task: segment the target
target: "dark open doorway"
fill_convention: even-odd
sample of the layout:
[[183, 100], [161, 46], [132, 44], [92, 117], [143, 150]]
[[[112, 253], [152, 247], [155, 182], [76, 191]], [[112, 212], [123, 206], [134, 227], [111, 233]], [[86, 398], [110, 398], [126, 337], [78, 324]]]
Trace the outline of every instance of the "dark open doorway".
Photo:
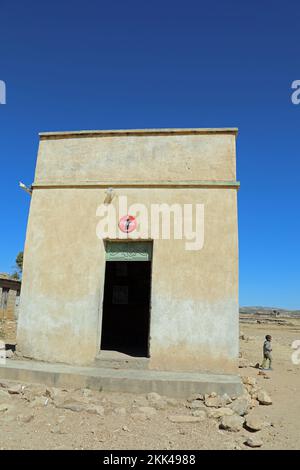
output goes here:
[[102, 325], [101, 350], [110, 350], [117, 351], [134, 356], [149, 357], [149, 351], [148, 345], [149, 341], [150, 309], [151, 271], [151, 261], [106, 261]]

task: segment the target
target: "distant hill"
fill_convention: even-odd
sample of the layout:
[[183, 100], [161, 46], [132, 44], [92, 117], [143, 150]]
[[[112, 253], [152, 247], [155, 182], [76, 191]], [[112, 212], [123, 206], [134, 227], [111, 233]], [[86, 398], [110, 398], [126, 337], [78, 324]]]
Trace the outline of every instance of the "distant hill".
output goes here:
[[251, 306], [247, 306], [243, 307], [240, 307], [239, 311], [241, 315], [254, 315], [258, 317], [261, 316], [279, 317], [296, 318], [300, 317], [300, 310], [291, 310], [273, 307]]

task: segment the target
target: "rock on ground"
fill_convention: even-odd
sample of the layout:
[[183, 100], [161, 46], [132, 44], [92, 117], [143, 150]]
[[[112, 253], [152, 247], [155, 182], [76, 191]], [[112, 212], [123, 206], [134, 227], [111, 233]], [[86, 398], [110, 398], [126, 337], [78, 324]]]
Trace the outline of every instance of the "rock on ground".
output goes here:
[[220, 429], [221, 429], [227, 430], [233, 432], [237, 432], [241, 430], [245, 420], [244, 419], [243, 417], [236, 415], [232, 415], [234, 416], [224, 416], [221, 421], [220, 425]]
[[225, 416], [230, 416], [234, 415], [234, 411], [230, 408], [224, 407], [216, 409], [211, 409], [207, 410], [207, 415], [209, 418], [213, 418], [217, 419], [221, 418]]
[[252, 416], [248, 416], [245, 422], [245, 427], [249, 430], [253, 432], [256, 432], [261, 430], [264, 426], [264, 422], [259, 419], [258, 417]]
[[251, 402], [247, 397], [243, 396], [242, 396], [238, 398], [229, 406], [231, 410], [234, 410], [232, 411], [240, 416], [243, 416], [249, 412]]
[[205, 405], [202, 401], [198, 400], [193, 400], [195, 401], [190, 402], [187, 404], [187, 408], [191, 409], [195, 409], [204, 408], [205, 406]]
[[242, 377], [242, 380], [243, 384], [253, 386], [257, 385], [255, 384], [257, 383], [255, 378], [249, 376], [246, 376]]
[[203, 394], [194, 394], [186, 400], [189, 402], [192, 402], [196, 400], [198, 400], [203, 401], [204, 399], [204, 398]]
[[24, 388], [21, 384], [16, 384], [18, 385], [14, 385], [7, 388], [8, 393], [13, 395], [14, 394], [18, 394], [22, 393], [22, 392]]
[[50, 400], [49, 397], [41, 396], [39, 397], [37, 397], [32, 400], [29, 405], [30, 408], [43, 407], [48, 405]]
[[227, 394], [225, 394], [221, 396], [211, 394], [210, 396], [206, 396], [205, 399], [205, 405], [208, 407], [214, 407], [216, 408], [223, 407], [228, 404], [231, 403], [232, 400], [230, 398]]
[[192, 412], [192, 416], [201, 418], [201, 420], [202, 420], [206, 419], [208, 415], [207, 415], [206, 411], [197, 409], [196, 410]]
[[257, 448], [262, 446], [263, 444], [262, 440], [258, 438], [254, 437], [250, 437], [245, 441], [245, 445], [252, 448]]
[[272, 400], [268, 394], [265, 390], [259, 390], [257, 395], [257, 399], [261, 405], [270, 405], [272, 404]]

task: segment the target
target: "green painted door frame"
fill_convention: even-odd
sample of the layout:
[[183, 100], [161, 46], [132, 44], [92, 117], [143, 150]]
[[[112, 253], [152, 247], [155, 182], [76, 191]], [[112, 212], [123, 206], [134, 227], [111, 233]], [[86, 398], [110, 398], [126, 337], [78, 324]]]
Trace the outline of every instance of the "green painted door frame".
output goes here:
[[151, 241], [105, 241], [106, 261], [152, 261], [153, 242]]

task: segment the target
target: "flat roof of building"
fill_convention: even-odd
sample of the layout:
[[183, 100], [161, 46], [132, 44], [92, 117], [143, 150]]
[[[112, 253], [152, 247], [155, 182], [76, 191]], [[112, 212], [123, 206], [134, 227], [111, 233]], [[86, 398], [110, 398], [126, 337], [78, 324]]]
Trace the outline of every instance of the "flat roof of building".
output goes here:
[[21, 285], [21, 281], [22, 280], [13, 278], [13, 277], [6, 273], [0, 273], [0, 285], [3, 287], [11, 288], [12, 289], [19, 290]]
[[94, 137], [98, 136], [101, 137], [124, 136], [163, 135], [186, 135], [209, 134], [230, 134], [237, 135], [238, 131], [238, 128], [166, 128], [162, 129], [133, 129], [111, 130], [88, 130], [68, 131], [46, 132], [40, 132], [39, 135], [41, 139], [63, 138], [86, 137]]

